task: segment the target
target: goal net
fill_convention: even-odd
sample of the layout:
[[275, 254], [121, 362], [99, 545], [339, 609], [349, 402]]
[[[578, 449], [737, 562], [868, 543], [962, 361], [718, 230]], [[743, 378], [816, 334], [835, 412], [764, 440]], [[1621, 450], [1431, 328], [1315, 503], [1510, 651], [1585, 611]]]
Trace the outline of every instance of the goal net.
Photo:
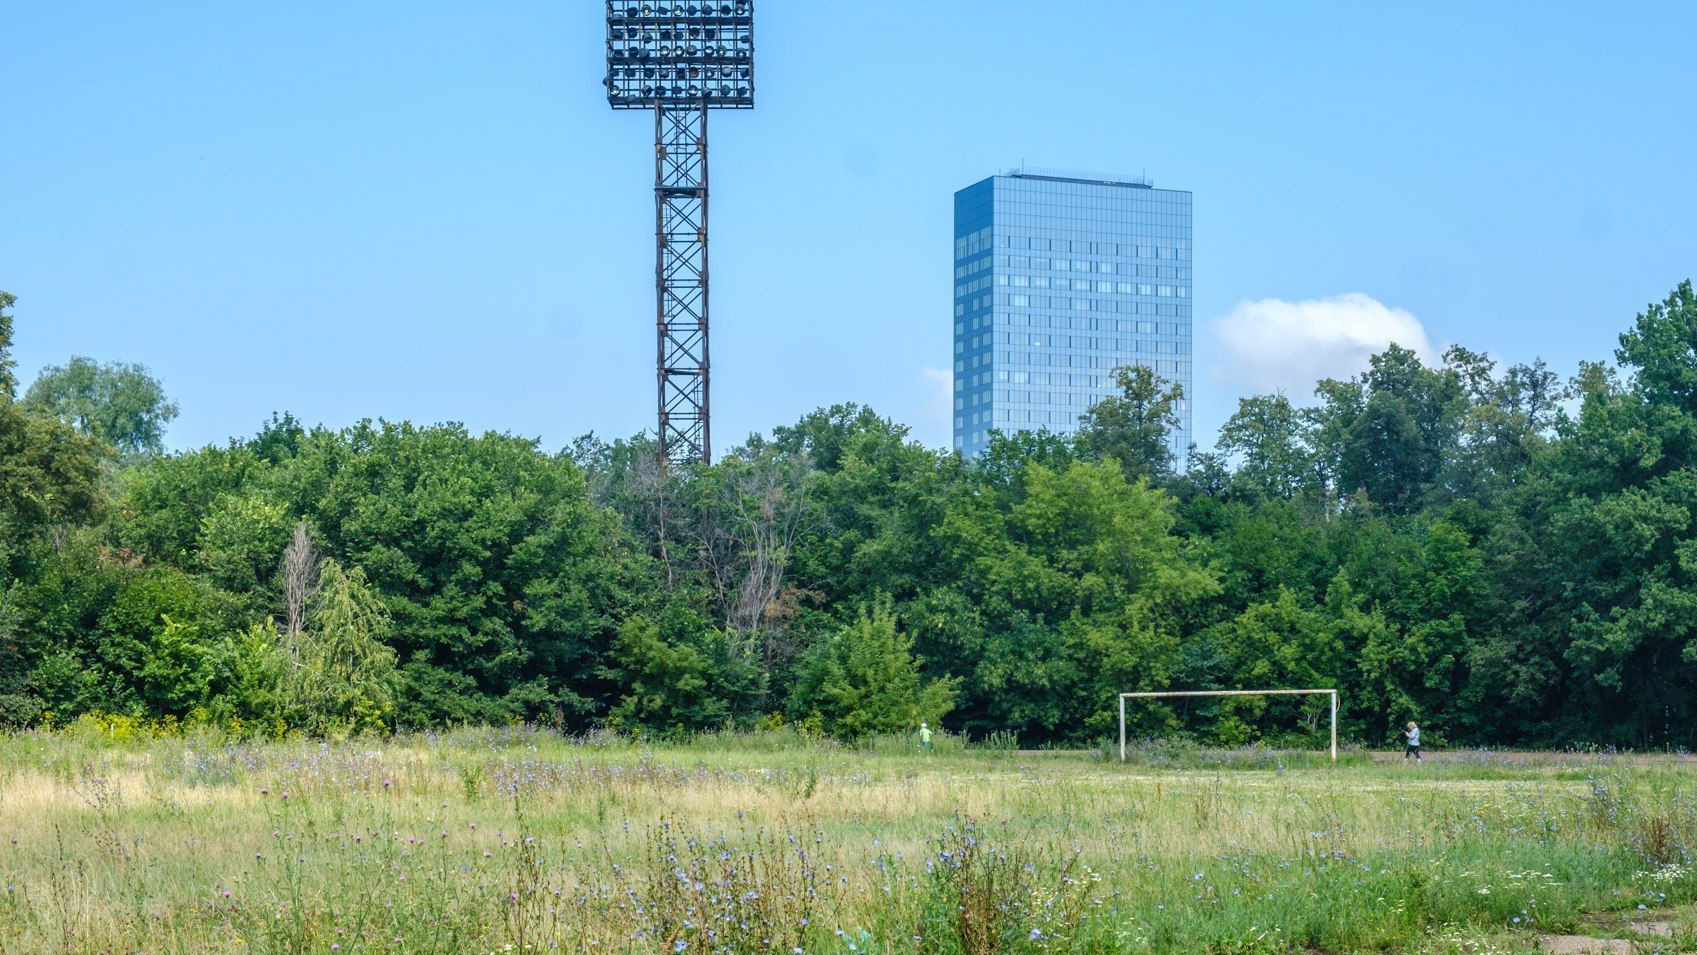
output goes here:
[[1122, 763], [1127, 760], [1127, 699], [1264, 696], [1329, 696], [1330, 736], [1331, 762], [1336, 763], [1338, 756], [1337, 731], [1338, 691], [1334, 689], [1267, 689], [1263, 690], [1206, 690], [1184, 691], [1131, 692], [1119, 694], [1119, 736], [1120, 754]]

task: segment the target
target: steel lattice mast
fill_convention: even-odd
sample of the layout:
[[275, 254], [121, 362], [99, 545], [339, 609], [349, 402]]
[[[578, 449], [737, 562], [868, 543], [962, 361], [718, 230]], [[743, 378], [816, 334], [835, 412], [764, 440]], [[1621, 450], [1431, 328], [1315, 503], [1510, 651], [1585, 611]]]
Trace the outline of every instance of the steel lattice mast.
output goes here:
[[658, 432], [662, 458], [668, 463], [711, 462], [708, 229], [708, 112], [716, 108], [751, 108], [753, 104], [752, 0], [708, 3], [654, 3], [641, 0], [607, 0], [608, 96], [614, 109], [652, 109], [655, 116], [655, 151]]
[[656, 263], [659, 427], [662, 454], [669, 461], [694, 460], [711, 463], [709, 325], [707, 107], [695, 108], [656, 107], [656, 161], [657, 259]]

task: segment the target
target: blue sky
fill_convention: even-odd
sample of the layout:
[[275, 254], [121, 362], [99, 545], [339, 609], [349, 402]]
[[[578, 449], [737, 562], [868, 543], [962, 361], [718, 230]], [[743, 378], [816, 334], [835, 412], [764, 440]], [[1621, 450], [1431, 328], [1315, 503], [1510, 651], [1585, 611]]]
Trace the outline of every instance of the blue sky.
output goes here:
[[[1015, 164], [1138, 173], [1195, 193], [1197, 439], [1207, 446], [1239, 395], [1352, 371], [1378, 340], [1418, 338], [1429, 353], [1456, 341], [1512, 362], [1542, 356], [1565, 375], [1582, 359], [1605, 358], [1634, 314], [1697, 269], [1697, 88], [1688, 51], [1697, 3], [1038, 3], [765, 0], [758, 6], [759, 108], [716, 115], [713, 130], [714, 415], [719, 447], [836, 401], [866, 402], [937, 447], [948, 443], [953, 191]], [[651, 121], [607, 109], [602, 89], [601, 5], [590, 0], [104, 3], [58, 0], [0, 5], [0, 287], [19, 295], [17, 357], [26, 377], [73, 354], [146, 363], [183, 407], [168, 442], [186, 448], [252, 432], [274, 409], [339, 427], [364, 417], [443, 421], [540, 437], [553, 448], [588, 430], [615, 437], [653, 426]]]

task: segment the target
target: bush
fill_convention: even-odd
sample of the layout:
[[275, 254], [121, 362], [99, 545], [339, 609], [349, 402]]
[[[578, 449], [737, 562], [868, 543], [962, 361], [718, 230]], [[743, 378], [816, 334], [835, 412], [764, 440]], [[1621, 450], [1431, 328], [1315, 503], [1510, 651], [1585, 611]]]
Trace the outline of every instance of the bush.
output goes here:
[[899, 632], [895, 615], [887, 600], [859, 613], [854, 622], [841, 628], [803, 661], [791, 699], [791, 711], [803, 724], [811, 722], [828, 735], [855, 741], [874, 734], [915, 732], [922, 721], [936, 725], [953, 706], [958, 680], [950, 678], [921, 683], [920, 661], [913, 656], [911, 638]]

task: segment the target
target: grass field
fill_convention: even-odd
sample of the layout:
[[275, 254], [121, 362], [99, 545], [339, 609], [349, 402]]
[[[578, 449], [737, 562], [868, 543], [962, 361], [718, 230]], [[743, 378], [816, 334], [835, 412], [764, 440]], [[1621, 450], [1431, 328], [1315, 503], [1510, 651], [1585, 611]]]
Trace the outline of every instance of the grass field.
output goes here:
[[1094, 753], [1034, 754], [972, 749], [946, 738], [927, 755], [893, 739], [859, 751], [779, 733], [649, 745], [610, 737], [574, 740], [534, 730], [469, 730], [390, 741], [247, 743], [210, 737], [115, 740], [91, 728], [0, 737], [0, 951], [21, 953], [584, 952], [988, 953], [993, 952], [1486, 952], [1528, 949], [1540, 933], [1633, 938], [1632, 921], [1665, 920], [1674, 934], [1643, 942], [1647, 951], [1697, 950], [1686, 925], [1697, 890], [1697, 778], [1684, 758], [1457, 754], [1416, 767], [1350, 753], [1338, 768], [1313, 755], [1142, 746], [1128, 767]]

